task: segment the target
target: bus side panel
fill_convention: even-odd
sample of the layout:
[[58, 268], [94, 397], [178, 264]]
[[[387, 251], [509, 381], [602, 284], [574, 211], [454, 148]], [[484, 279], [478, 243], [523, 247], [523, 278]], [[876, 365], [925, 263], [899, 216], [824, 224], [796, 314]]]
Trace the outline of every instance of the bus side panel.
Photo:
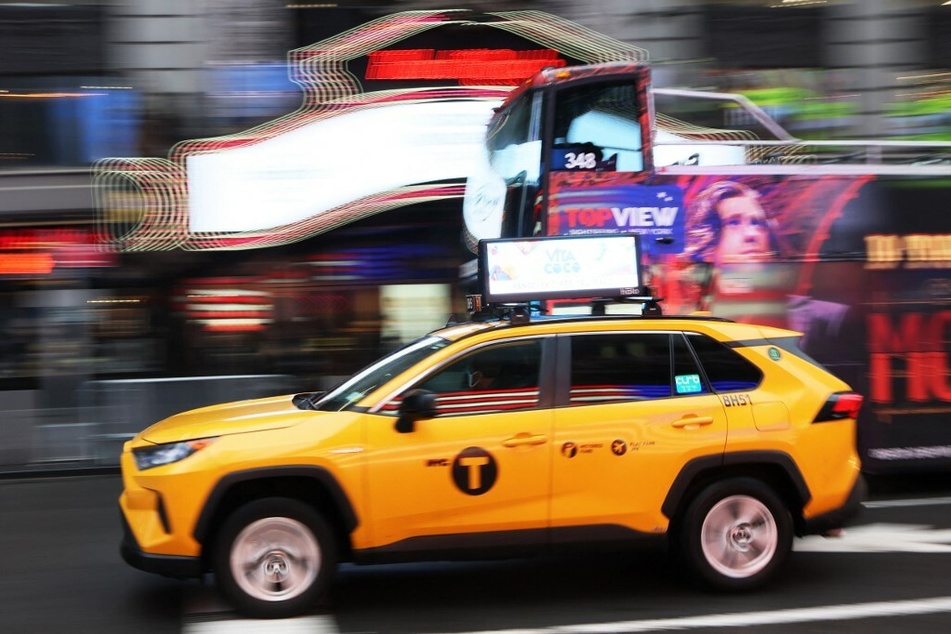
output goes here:
[[866, 472], [892, 472], [951, 468], [951, 375], [949, 363], [951, 312], [951, 215], [942, 212], [951, 193], [951, 180], [888, 176], [729, 174], [666, 175], [639, 182], [632, 174], [588, 173], [551, 173], [547, 226], [548, 235], [639, 232], [651, 272], [666, 314], [706, 311], [730, 319], [788, 327], [803, 333], [802, 349], [867, 397], [859, 425], [859, 446]]

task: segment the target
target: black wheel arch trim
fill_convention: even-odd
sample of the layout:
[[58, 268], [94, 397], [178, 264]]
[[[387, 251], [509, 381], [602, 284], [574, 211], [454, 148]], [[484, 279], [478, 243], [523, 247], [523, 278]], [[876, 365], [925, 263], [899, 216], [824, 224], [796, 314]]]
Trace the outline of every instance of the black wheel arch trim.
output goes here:
[[209, 532], [217, 510], [229, 490], [236, 484], [249, 481], [283, 477], [301, 477], [313, 479], [328, 491], [342, 518], [347, 532], [351, 532], [358, 526], [359, 521], [347, 495], [334, 476], [323, 467], [308, 465], [289, 465], [287, 466], [263, 467], [229, 473], [218, 481], [206, 500], [193, 532], [193, 536], [199, 543], [203, 543]]
[[663, 514], [669, 519], [673, 519], [680, 505], [691, 485], [701, 472], [729, 467], [748, 465], [765, 465], [778, 466], [787, 475], [795, 490], [801, 503], [805, 505], [811, 498], [811, 493], [795, 461], [786, 453], [775, 451], [746, 451], [728, 453], [721, 455], [698, 457], [688, 462], [681, 470], [675, 479], [661, 507]]

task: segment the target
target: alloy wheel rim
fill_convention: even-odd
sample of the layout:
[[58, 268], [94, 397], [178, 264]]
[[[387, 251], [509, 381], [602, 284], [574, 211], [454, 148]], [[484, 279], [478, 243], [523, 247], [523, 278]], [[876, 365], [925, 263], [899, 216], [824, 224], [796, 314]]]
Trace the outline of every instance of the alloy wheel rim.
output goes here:
[[297, 597], [313, 585], [319, 573], [322, 561], [320, 547], [312, 532], [306, 525], [293, 519], [284, 517], [271, 517], [257, 520], [251, 523], [240, 532], [233, 543], [229, 560], [232, 575], [239, 588], [248, 595], [256, 599], [269, 602], [284, 601]]
[[705, 559], [715, 571], [727, 577], [741, 579], [752, 577], [766, 568], [773, 559], [778, 549], [779, 531], [775, 518], [766, 505], [754, 497], [743, 495], [735, 495], [720, 500], [707, 513], [701, 529], [701, 546]]

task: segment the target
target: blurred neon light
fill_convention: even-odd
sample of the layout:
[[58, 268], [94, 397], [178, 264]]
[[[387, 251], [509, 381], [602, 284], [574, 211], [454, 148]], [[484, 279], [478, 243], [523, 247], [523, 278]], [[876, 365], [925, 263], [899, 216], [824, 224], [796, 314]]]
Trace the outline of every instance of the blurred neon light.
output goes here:
[[0, 232], [0, 249], [35, 249], [72, 244], [92, 245], [96, 242], [90, 232], [76, 229], [64, 228], [30, 229], [17, 229]]
[[[646, 60], [646, 51], [558, 17], [538, 11], [518, 11], [477, 14], [466, 10], [406, 11], [377, 19], [312, 45], [288, 52], [290, 79], [302, 87], [302, 104], [297, 111], [241, 133], [178, 143], [167, 158], [104, 159], [92, 165], [100, 236], [118, 251], [251, 249], [293, 243], [386, 210], [421, 202], [461, 198], [472, 162], [460, 159], [467, 145], [454, 138], [445, 148], [431, 141], [416, 143], [404, 136], [398, 147], [384, 147], [393, 141], [392, 133], [376, 138], [358, 126], [366, 124], [381, 135], [382, 112], [370, 113], [371, 109], [386, 108], [388, 113], [421, 113], [412, 124], [415, 131], [425, 130], [425, 113], [458, 111], [467, 128], [476, 128], [474, 111], [500, 102], [512, 87], [502, 84], [408, 89], [366, 93], [348, 63], [435, 28], [454, 24], [500, 29], [583, 63]], [[343, 123], [331, 120], [346, 115], [354, 136], [341, 141]], [[270, 166], [253, 165], [257, 160], [274, 161], [277, 167], [269, 173]], [[481, 140], [472, 148], [471, 156], [480, 158]], [[348, 158], [334, 162], [335, 151]], [[234, 174], [215, 172], [237, 168]], [[322, 140], [325, 131], [334, 142]]]
[[10, 93], [7, 91], [0, 91], [0, 98], [21, 99], [35, 99], [40, 98], [44, 99], [51, 98], [72, 98], [89, 97], [106, 96], [106, 93], [83, 93], [61, 92], [48, 92], [26, 93]]
[[185, 163], [189, 186], [190, 230], [194, 232], [255, 231], [293, 224], [380, 192], [395, 191], [419, 183], [436, 182], [460, 178], [474, 169], [488, 120], [500, 99], [390, 104], [386, 107], [351, 110], [257, 143], [220, 152], [188, 156]]
[[272, 324], [274, 307], [271, 292], [253, 289], [260, 281], [256, 278], [202, 278], [187, 281], [188, 286], [173, 298], [173, 305], [185, 314], [187, 321], [200, 325], [205, 330], [214, 331], [243, 332], [264, 330]]
[[80, 229], [64, 228], [27, 228], [0, 231], [0, 275], [48, 275], [56, 268], [82, 268], [112, 266], [115, 262], [115, 254], [100, 247], [92, 232]]
[[52, 273], [55, 266], [55, 261], [49, 252], [28, 252], [26, 253], [8, 253], [0, 254], [0, 275], [44, 275]]
[[552, 49], [541, 49], [522, 51], [506, 49], [461, 49], [437, 51], [433, 49], [379, 50], [368, 54], [369, 61], [365, 77], [369, 80], [390, 79], [456, 79], [462, 85], [515, 85], [546, 67], [563, 67], [568, 63], [558, 56], [558, 52]]

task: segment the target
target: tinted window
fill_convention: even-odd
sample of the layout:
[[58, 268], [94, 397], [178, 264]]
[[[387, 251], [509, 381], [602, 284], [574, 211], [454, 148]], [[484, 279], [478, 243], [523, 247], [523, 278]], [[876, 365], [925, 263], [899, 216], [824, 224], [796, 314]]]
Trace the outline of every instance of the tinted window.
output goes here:
[[570, 405], [580, 405], [671, 397], [671, 365], [670, 334], [611, 334], [606, 335], [578, 335], [571, 338], [571, 378]]
[[807, 361], [819, 367], [824, 367], [823, 365], [810, 356], [799, 347], [800, 339], [799, 335], [794, 337], [788, 337], [774, 338], [770, 339], [770, 343], [781, 349]]
[[533, 95], [529, 94], [520, 100], [515, 102], [497, 118], [493, 120], [494, 127], [490, 130], [487, 136], [490, 149], [499, 149], [514, 145], [520, 145], [533, 140], [532, 129], [532, 111]]
[[733, 350], [721, 343], [709, 337], [695, 333], [688, 333], [688, 340], [696, 352], [706, 375], [714, 391], [721, 392], [748, 390], [753, 389], [758, 386], [762, 379], [762, 373], [760, 369]]
[[709, 386], [705, 380], [694, 356], [684, 337], [680, 335], [675, 335], [672, 340], [673, 344], [674, 370], [674, 389], [676, 395], [685, 395], [711, 392]]
[[[594, 169], [605, 171], [639, 171], [643, 169], [642, 143], [635, 87], [631, 84], [607, 85], [603, 83], [598, 83], [563, 89], [557, 94], [554, 133], [555, 152], [550, 165], [553, 170]], [[593, 158], [590, 164], [578, 160], [580, 153], [586, 155], [591, 152]]]
[[542, 344], [541, 339], [486, 347], [458, 359], [415, 387], [437, 393], [437, 416], [447, 416], [517, 410], [537, 407], [539, 403], [539, 381]]

